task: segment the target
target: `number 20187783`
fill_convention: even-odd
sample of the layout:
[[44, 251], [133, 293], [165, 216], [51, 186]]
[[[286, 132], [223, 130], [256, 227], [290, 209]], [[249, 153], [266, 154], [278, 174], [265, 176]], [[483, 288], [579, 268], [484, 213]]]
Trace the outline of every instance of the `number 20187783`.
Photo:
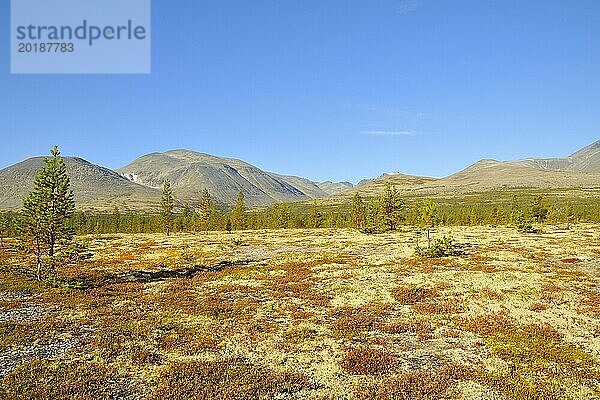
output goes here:
[[37, 43], [19, 42], [17, 48], [17, 52], [22, 53], [70, 53], [75, 52], [74, 43], [61, 43], [57, 42], [55, 43], [47, 42]]

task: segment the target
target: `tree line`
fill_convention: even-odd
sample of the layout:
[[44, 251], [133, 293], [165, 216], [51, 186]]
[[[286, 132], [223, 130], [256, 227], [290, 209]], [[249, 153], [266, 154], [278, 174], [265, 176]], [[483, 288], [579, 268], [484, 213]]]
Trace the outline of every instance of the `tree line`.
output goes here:
[[[145, 233], [172, 232], [192, 232], [276, 229], [345, 228], [354, 228], [366, 233], [375, 233], [393, 230], [406, 226], [442, 225], [446, 226], [503, 225], [520, 226], [525, 232], [530, 225], [545, 223], [573, 224], [577, 222], [600, 222], [600, 203], [591, 200], [587, 203], [576, 203], [570, 200], [550, 199], [541, 194], [528, 196], [523, 194], [515, 195], [508, 201], [496, 204], [483, 202], [452, 203], [424, 198], [403, 199], [391, 184], [380, 197], [366, 198], [357, 193], [348, 204], [330, 205], [315, 203], [281, 203], [258, 209], [245, 206], [243, 193], [239, 193], [235, 206], [231, 208], [219, 206], [206, 189], [202, 190], [196, 204], [185, 203], [178, 207], [165, 202], [166, 210], [158, 209], [154, 212], [142, 212], [122, 211], [117, 208], [107, 212], [74, 211], [66, 223], [77, 235], [111, 233]], [[5, 238], [18, 236], [17, 227], [20, 213], [0, 213], [0, 246]]]
[[[195, 204], [185, 203], [179, 207], [170, 183], [165, 180], [159, 208], [153, 213], [122, 211], [117, 208], [105, 213], [76, 211], [72, 199], [69, 200], [64, 225], [75, 234], [131, 233], [227, 231], [266, 229], [321, 228], [354, 228], [366, 233], [376, 233], [392, 231], [404, 226], [418, 226], [429, 229], [438, 225], [512, 225], [523, 231], [532, 231], [534, 224], [553, 223], [600, 222], [600, 203], [596, 201], [575, 205], [573, 201], [556, 199], [551, 200], [540, 194], [526, 196], [522, 193], [513, 195], [511, 200], [501, 203], [481, 202], [449, 202], [443, 199], [436, 201], [424, 198], [404, 199], [395, 186], [388, 184], [380, 196], [365, 198], [357, 192], [348, 204], [336, 205], [297, 203], [282, 203], [263, 208], [247, 209], [243, 192], [239, 192], [233, 208], [219, 206], [206, 188], [201, 191]], [[23, 221], [36, 216], [27, 214], [32, 199], [28, 197], [19, 213], [0, 213], [0, 246], [2, 246], [6, 237], [17, 237], [20, 233], [19, 227]], [[57, 152], [50, 160], [55, 159], [52, 171], [61, 168]], [[62, 180], [67, 173], [61, 170]]]

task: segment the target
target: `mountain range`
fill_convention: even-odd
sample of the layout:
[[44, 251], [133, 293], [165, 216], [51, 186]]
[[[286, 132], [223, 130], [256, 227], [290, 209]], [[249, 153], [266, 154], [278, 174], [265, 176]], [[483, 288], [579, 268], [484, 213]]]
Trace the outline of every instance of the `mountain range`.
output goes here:
[[[114, 171], [77, 157], [63, 157], [70, 177], [78, 206], [82, 209], [99, 211], [118, 207], [122, 210], [156, 210], [164, 180], [169, 180], [180, 204], [184, 202], [197, 203], [201, 191], [206, 187], [219, 205], [226, 206], [233, 204], [239, 191], [243, 192], [248, 206], [263, 206], [283, 202], [307, 201], [319, 198], [342, 202], [357, 192], [367, 196], [378, 195], [388, 183], [394, 184], [402, 193], [431, 194], [464, 193], [509, 188], [600, 188], [600, 140], [567, 157], [543, 159], [533, 158], [511, 161], [481, 160], [461, 171], [444, 178], [435, 178], [407, 175], [399, 173], [386, 173], [378, 178], [363, 180], [356, 186], [348, 182], [314, 182], [305, 178], [268, 172], [241, 160], [220, 157], [188, 150], [173, 150], [161, 153], [153, 153], [142, 156], [125, 166]], [[35, 175], [43, 165], [43, 157], [34, 157], [0, 170], [0, 209], [13, 210], [20, 207], [22, 199], [31, 189]]]
[[580, 188], [595, 189], [600, 189], [600, 139], [567, 157], [546, 159], [538, 158], [532, 158], [510, 161], [500, 161], [489, 159], [483, 159], [456, 173], [443, 178], [431, 178], [406, 175], [398, 173], [387, 173], [375, 179], [363, 181], [353, 188], [334, 196], [334, 200], [345, 201], [356, 192], [366, 196], [373, 196], [381, 192], [387, 183], [395, 184], [402, 194], [409, 193], [419, 195], [442, 195], [479, 192], [502, 189], [534, 188], [549, 189], [576, 189]]

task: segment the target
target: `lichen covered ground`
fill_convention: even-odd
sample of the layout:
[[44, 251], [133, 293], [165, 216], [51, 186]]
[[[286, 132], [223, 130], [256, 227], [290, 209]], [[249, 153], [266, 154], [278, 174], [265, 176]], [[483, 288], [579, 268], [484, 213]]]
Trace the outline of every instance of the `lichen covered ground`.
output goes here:
[[569, 230], [547, 225], [540, 234], [522, 234], [509, 227], [463, 227], [439, 228], [435, 236], [450, 235], [464, 247], [464, 255], [437, 259], [420, 259], [413, 254], [417, 240], [425, 240], [415, 228], [382, 235], [366, 235], [350, 230], [282, 230], [164, 235], [105, 235], [85, 237], [94, 252], [94, 258], [61, 271], [61, 285], [39, 284], [23, 272], [24, 266], [12, 251], [0, 249], [0, 398], [242, 399], [592, 399], [600, 397], [600, 226], [580, 225]]

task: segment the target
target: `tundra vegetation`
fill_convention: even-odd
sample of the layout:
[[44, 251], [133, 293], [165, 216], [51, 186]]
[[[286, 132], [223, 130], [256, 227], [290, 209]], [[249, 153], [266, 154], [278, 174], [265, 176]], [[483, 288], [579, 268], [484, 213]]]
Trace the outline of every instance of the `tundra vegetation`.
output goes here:
[[[171, 192], [172, 223], [166, 231], [164, 206], [154, 216], [118, 211], [102, 215], [81, 212], [49, 213], [64, 231], [56, 243], [87, 243], [86, 257], [56, 263], [51, 279], [43, 274], [38, 281], [35, 251], [19, 245], [18, 234], [27, 222], [28, 200], [21, 213], [3, 215], [0, 227], [0, 398], [69, 399], [464, 399], [594, 399], [600, 397], [600, 230], [597, 199], [563, 198], [541, 193], [514, 192], [449, 199], [401, 198], [391, 185], [377, 198], [364, 199], [357, 194], [349, 205], [281, 204], [263, 209], [246, 209], [243, 193], [232, 210], [214, 204], [208, 191], [199, 192], [197, 204], [177, 204], [177, 194]], [[61, 176], [58, 153], [49, 161]], [[69, 198], [68, 183], [59, 179], [64, 197]]]

